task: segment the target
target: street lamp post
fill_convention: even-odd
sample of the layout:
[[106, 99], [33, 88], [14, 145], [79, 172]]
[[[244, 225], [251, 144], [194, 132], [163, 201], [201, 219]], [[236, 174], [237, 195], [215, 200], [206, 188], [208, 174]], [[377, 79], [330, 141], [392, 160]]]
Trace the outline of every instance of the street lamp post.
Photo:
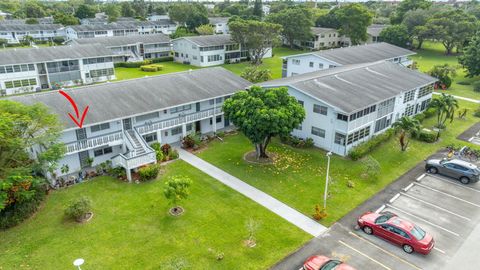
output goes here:
[[324, 208], [326, 211], [326, 205], [328, 190], [329, 176], [330, 158], [331, 154], [332, 156], [332, 152], [329, 152], [326, 154], [327, 158], [327, 164], [326, 181], [324, 195]]
[[76, 259], [73, 263], [73, 265], [77, 267], [79, 269], [77, 270], [81, 270], [81, 267], [79, 266], [83, 265], [84, 261], [84, 259], [80, 258]]

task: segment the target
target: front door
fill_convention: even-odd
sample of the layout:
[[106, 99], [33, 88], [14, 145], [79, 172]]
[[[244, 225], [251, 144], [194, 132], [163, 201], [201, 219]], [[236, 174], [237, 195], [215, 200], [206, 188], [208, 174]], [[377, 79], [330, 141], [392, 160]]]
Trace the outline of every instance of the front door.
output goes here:
[[132, 127], [131, 118], [126, 118], [128, 119], [123, 119], [123, 126], [124, 130], [128, 130], [132, 129]]
[[88, 167], [89, 151], [87, 150], [88, 151], [83, 151], [78, 153], [79, 157], [80, 164], [81, 168], [83, 168]]
[[195, 124], [195, 132], [197, 133], [201, 133], [201, 125], [200, 121], [196, 121]]

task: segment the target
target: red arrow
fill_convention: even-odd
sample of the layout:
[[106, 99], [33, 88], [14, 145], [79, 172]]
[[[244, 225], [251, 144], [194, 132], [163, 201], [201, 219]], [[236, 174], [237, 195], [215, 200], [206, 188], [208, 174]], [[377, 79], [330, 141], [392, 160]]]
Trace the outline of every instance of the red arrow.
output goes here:
[[75, 117], [70, 113], [68, 113], [69, 116], [76, 125], [80, 128], [82, 128], [84, 120], [87, 114], [89, 107], [90, 106], [86, 106], [80, 118], [78, 109], [76, 104], [74, 100], [65, 92], [61, 90], [58, 92], [63, 95], [71, 104], [73, 107], [75, 111], [76, 117]]

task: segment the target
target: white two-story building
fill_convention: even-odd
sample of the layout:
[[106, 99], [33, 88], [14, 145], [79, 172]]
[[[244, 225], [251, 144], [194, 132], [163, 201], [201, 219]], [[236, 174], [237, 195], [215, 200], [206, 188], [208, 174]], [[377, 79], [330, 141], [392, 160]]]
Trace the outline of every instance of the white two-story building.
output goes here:
[[217, 34], [229, 34], [229, 29], [228, 25], [229, 17], [211, 17], [209, 18], [209, 22], [214, 28], [214, 33]]
[[363, 63], [382, 61], [388, 61], [396, 63], [403, 66], [410, 66], [413, 62], [407, 57], [416, 53], [415, 52], [384, 42], [376, 43], [318, 51], [294, 55], [291, 55], [283, 57], [282, 77], [288, 77], [319, 70], [328, 69], [334, 67]]
[[78, 39], [73, 40], [69, 43], [76, 44], [100, 44], [111, 51], [114, 54], [120, 56], [114, 58], [114, 62], [140, 61], [146, 59], [157, 58], [161, 58], [170, 56], [171, 48], [171, 44], [169, 36], [159, 33], [160, 34], [140, 35], [121, 36], [111, 37], [102, 37]]
[[[101, 84], [65, 90], [76, 102], [80, 110], [89, 105], [89, 109], [82, 128], [78, 128], [66, 114], [73, 110], [67, 100], [56, 91], [12, 97], [9, 99], [27, 104], [42, 103], [58, 116], [64, 127], [60, 140], [66, 145], [66, 154], [59, 162], [60, 167], [68, 165], [70, 173], [75, 173], [88, 167], [88, 159], [93, 158], [93, 167], [110, 159], [114, 166], [120, 166], [126, 169], [128, 179], [131, 180], [131, 171], [141, 166], [156, 162], [156, 154], [149, 144], [155, 142], [172, 144], [179, 142], [181, 138], [192, 132], [211, 133], [229, 126], [229, 121], [223, 117], [222, 106], [225, 99], [239, 90], [250, 86], [249, 82], [225, 69], [218, 67], [210, 68], [110, 83]], [[31, 149], [31, 154], [34, 158], [37, 150]], [[58, 170], [55, 174], [62, 176], [62, 172]]]
[[66, 86], [70, 86], [94, 83], [115, 79], [114, 67], [112, 58], [114, 55], [111, 51], [98, 44], [83, 45], [35, 48], [0, 50], [0, 96], [8, 95], [35, 92], [51, 88], [57, 89]]
[[402, 116], [413, 116], [425, 110], [432, 96], [433, 84], [437, 79], [430, 76], [387, 61], [344, 66], [261, 83], [262, 87], [268, 88], [277, 87], [287, 87], [290, 95], [294, 96], [305, 108], [306, 117], [302, 124], [291, 133], [301, 138], [312, 138], [316, 146], [343, 156], [347, 155], [351, 148], [383, 132]]
[[61, 37], [65, 38], [65, 32], [63, 26], [58, 24], [6, 24], [0, 24], [0, 39], [5, 39], [9, 43], [15, 44], [21, 42], [25, 36], [29, 36], [36, 40], [40, 40], [44, 41], [49, 40], [53, 40], [54, 38]]
[[[172, 40], [172, 44], [174, 55], [174, 61], [181, 63], [202, 67], [212, 66], [227, 63], [232, 63], [247, 59], [249, 54], [248, 50], [245, 50], [240, 44], [233, 40], [229, 34], [221, 34], [217, 35], [187, 36]], [[272, 49], [270, 47], [264, 57], [265, 58], [272, 57]]]

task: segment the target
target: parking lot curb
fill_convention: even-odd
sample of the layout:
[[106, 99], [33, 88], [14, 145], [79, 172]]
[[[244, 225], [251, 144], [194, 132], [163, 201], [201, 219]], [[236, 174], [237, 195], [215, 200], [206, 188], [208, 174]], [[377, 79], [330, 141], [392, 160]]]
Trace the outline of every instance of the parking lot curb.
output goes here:
[[402, 190], [405, 192], [406, 192], [415, 185], [413, 184], [415, 183], [410, 183], [410, 184]]

